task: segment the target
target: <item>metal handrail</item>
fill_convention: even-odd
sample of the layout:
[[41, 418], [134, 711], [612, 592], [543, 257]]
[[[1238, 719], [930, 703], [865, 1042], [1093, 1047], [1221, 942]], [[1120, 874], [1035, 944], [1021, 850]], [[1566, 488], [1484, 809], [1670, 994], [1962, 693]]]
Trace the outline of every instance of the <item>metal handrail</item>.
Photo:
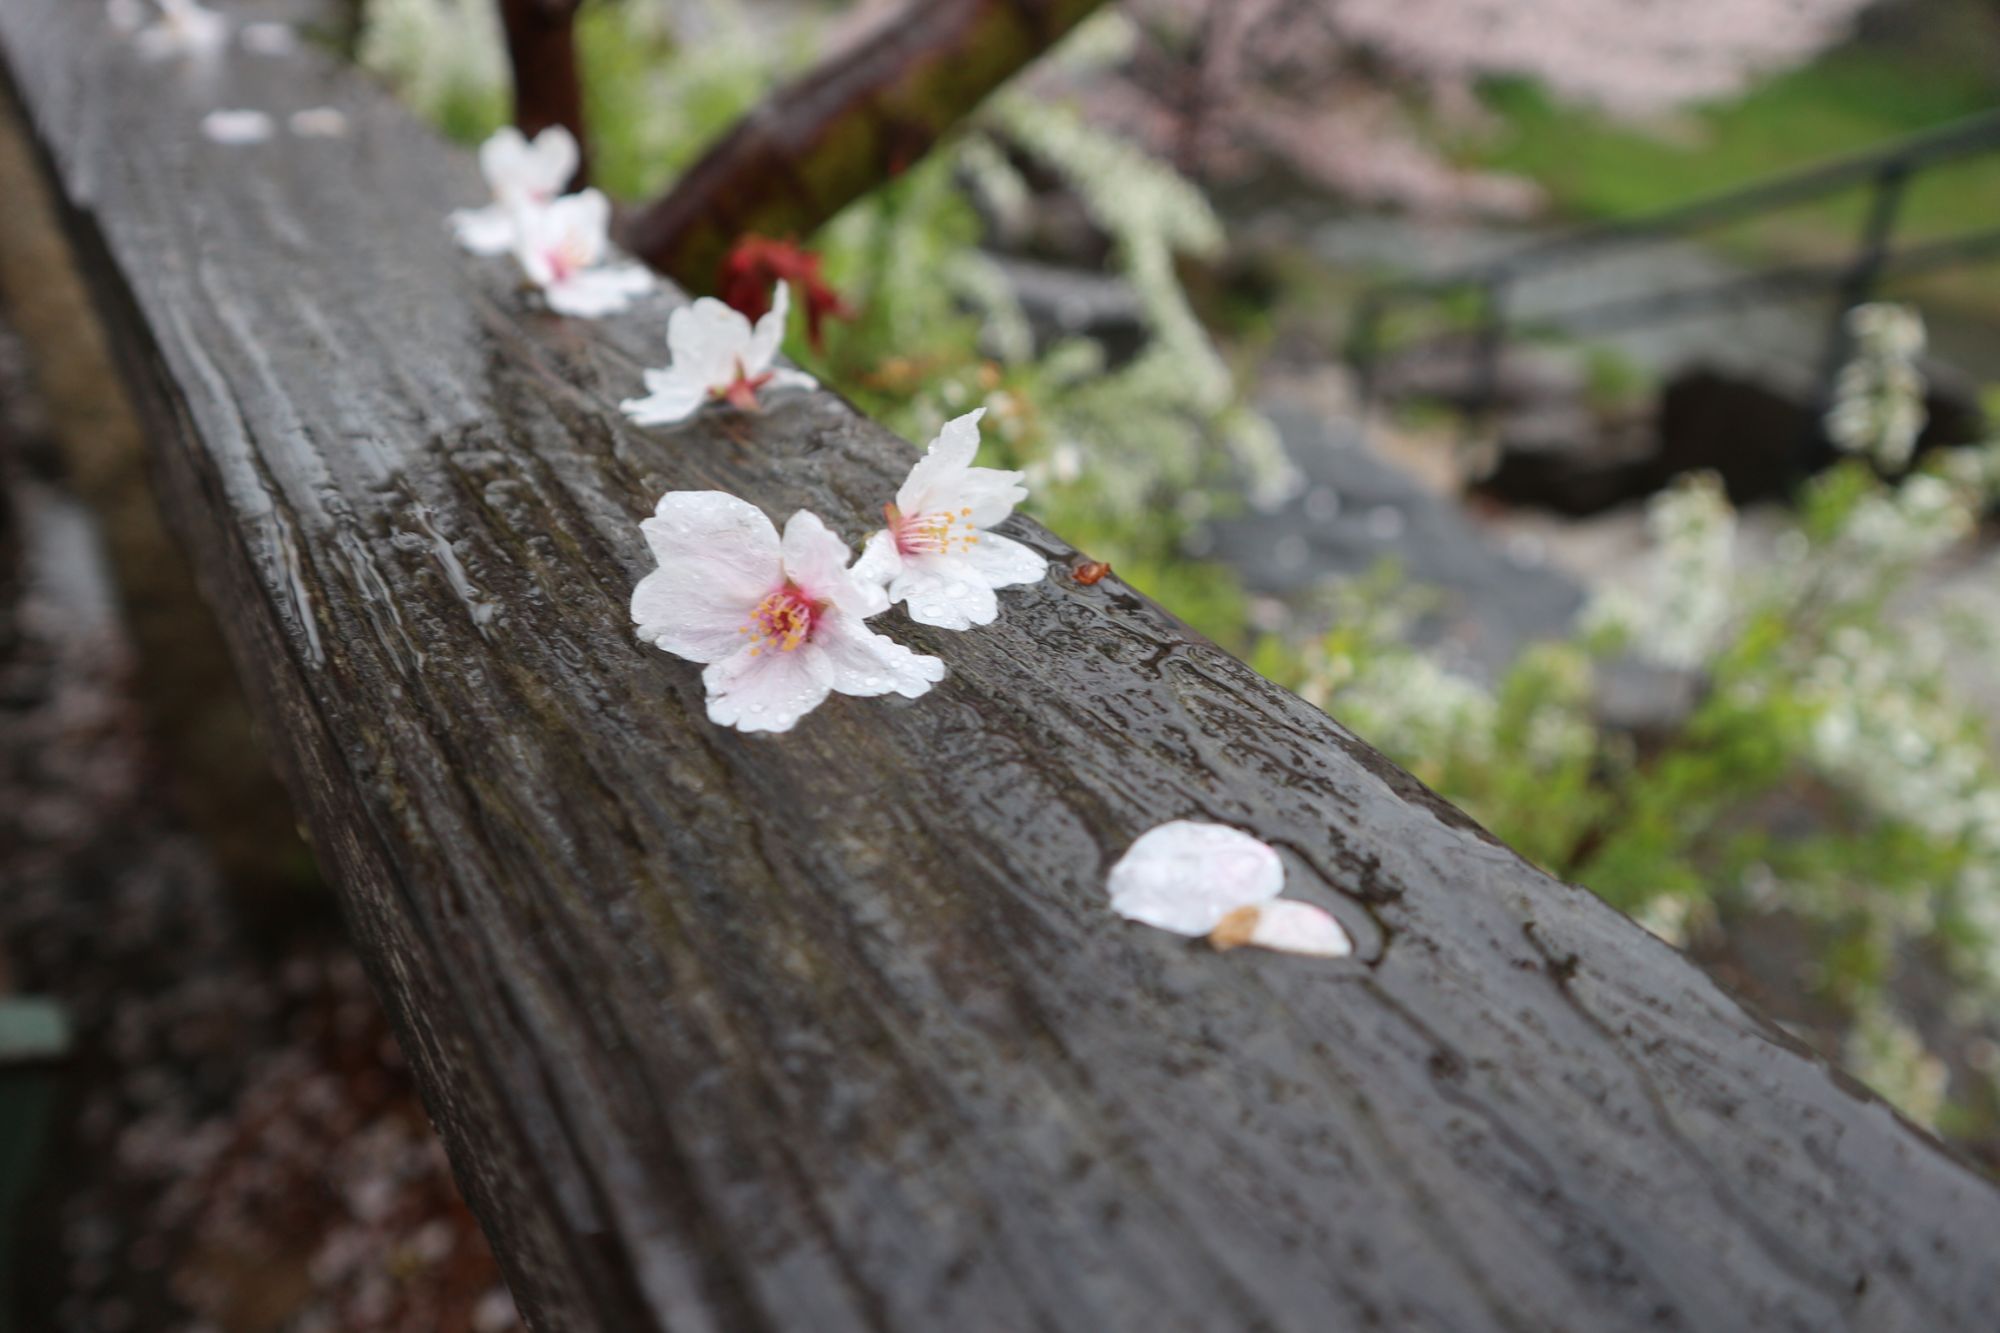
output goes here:
[[1647, 215], [1586, 225], [1492, 258], [1436, 273], [1381, 283], [1360, 297], [1347, 347], [1348, 360], [1358, 375], [1364, 404], [1370, 400], [1382, 321], [1393, 307], [1469, 292], [1477, 295], [1474, 382], [1465, 404], [1468, 418], [1478, 420], [1489, 413], [1497, 386], [1499, 354], [1511, 330], [1509, 307], [1513, 286], [1533, 274], [1610, 250], [1658, 242], [1760, 215], [1851, 189], [1871, 188], [1869, 209], [1853, 255], [1844, 261], [1780, 265], [1726, 281], [1609, 300], [1593, 306], [1537, 312], [1539, 318], [1559, 317], [1571, 324], [1629, 327], [1756, 295], [1832, 288], [1840, 295], [1822, 357], [1820, 399], [1830, 401], [1832, 382], [1848, 351], [1845, 311], [1868, 300], [1884, 276], [1925, 271], [2000, 253], [2000, 229], [1976, 231], [1895, 251], [1890, 244], [1908, 184], [1924, 169], [2000, 151], [2000, 111], [1976, 115], [1835, 160]]

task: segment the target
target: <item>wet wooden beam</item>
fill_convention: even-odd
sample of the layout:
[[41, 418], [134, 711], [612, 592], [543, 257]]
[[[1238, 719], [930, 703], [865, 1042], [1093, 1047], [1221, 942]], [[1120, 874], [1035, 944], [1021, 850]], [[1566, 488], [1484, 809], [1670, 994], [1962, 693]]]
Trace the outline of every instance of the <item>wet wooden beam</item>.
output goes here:
[[[888, 620], [894, 637], [946, 660], [950, 677], [918, 702], [834, 698], [786, 738], [751, 739], [707, 724], [696, 668], [634, 642], [626, 598], [651, 561], [635, 524], [665, 489], [723, 488], [782, 516], [803, 505], [859, 536], [914, 454], [830, 393], [789, 397], [758, 418], [638, 431], [615, 410], [661, 353], [667, 295], [608, 323], [569, 322], [530, 310], [505, 265], [456, 254], [443, 217], [482, 194], [475, 170], [358, 77], [308, 52], [193, 68], [139, 63], [92, 3], [6, 0], [0, 43], [146, 423], [174, 523], [200, 574], [466, 1189], [535, 1328], [556, 1330], [1161, 1329], [1988, 1329], [2000, 1300], [2000, 1191], [1591, 895], [1540, 874], [1328, 717], [1195, 636], [1113, 577], [1082, 587], [1062, 574], [1078, 553], [1025, 519], [1008, 530], [1051, 558], [1044, 584], [1007, 593], [1000, 623], [962, 636]], [[1212, 951], [1113, 917], [1103, 874], [1143, 829], [1187, 815], [1244, 826], [1285, 851], [1293, 891], [1336, 910], [1362, 947], [1347, 964]], [[195, 133], [207, 108], [326, 105], [347, 113], [347, 137], [223, 148]]]

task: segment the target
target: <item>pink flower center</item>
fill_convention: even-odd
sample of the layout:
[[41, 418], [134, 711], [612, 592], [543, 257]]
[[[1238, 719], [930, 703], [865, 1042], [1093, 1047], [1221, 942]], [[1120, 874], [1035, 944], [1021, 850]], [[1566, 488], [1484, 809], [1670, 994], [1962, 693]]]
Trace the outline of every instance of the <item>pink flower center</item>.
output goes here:
[[971, 509], [967, 506], [955, 514], [947, 511], [904, 516], [894, 504], [884, 505], [885, 522], [896, 542], [899, 553], [906, 556], [963, 552], [979, 542], [978, 530], [970, 521]]
[[815, 601], [788, 579], [782, 586], [768, 594], [758, 605], [739, 632], [750, 637], [752, 656], [759, 656], [767, 649], [779, 652], [792, 652], [809, 641], [827, 605]]
[[759, 410], [758, 391], [774, 377], [775, 371], [766, 371], [756, 375], [748, 375], [740, 358], [736, 362], [734, 379], [727, 384], [714, 387], [710, 390], [711, 397], [724, 401], [742, 411], [754, 411]]
[[590, 266], [591, 257], [587, 243], [572, 232], [563, 236], [554, 243], [547, 246], [543, 252], [550, 271], [548, 285], [552, 286], [564, 283], [575, 274]]

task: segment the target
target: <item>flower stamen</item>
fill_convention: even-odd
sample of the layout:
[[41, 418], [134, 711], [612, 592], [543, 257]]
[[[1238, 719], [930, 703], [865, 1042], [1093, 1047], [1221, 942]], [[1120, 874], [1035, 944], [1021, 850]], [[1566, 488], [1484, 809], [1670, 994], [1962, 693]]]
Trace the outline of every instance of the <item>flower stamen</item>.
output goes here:
[[779, 652], [793, 652], [809, 641], [826, 604], [813, 601], [794, 583], [787, 581], [784, 585], [765, 596], [739, 631], [751, 639], [750, 656], [760, 656], [768, 649]]
[[726, 402], [742, 411], [759, 411], [761, 406], [757, 396], [760, 389], [774, 378], [775, 372], [768, 370], [755, 375], [748, 374], [740, 356], [736, 361], [735, 376], [731, 382], [711, 388], [710, 393], [713, 398]]
[[905, 556], [945, 554], [965, 551], [979, 542], [978, 529], [966, 520], [972, 511], [966, 507], [957, 514], [946, 512], [904, 516], [892, 502], [884, 506], [885, 523], [895, 540], [899, 552]]

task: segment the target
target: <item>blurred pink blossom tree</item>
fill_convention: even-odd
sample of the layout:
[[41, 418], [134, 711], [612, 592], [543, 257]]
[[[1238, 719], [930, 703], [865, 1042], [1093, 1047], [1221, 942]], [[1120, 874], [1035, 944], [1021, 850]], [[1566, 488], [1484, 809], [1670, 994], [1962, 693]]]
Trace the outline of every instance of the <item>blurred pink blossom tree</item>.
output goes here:
[[1645, 118], [1740, 91], [1759, 76], [1802, 63], [1846, 35], [1868, 0], [1126, 0], [1138, 32], [1129, 79], [1084, 90], [1099, 111], [1205, 176], [1237, 176], [1273, 159], [1350, 198], [1436, 211], [1520, 212], [1534, 204], [1533, 189], [1513, 178], [1453, 170], [1413, 131], [1413, 109], [1463, 122], [1477, 115], [1476, 86], [1481, 78], [1506, 74], [1534, 79], [1556, 96], [1622, 117]]

